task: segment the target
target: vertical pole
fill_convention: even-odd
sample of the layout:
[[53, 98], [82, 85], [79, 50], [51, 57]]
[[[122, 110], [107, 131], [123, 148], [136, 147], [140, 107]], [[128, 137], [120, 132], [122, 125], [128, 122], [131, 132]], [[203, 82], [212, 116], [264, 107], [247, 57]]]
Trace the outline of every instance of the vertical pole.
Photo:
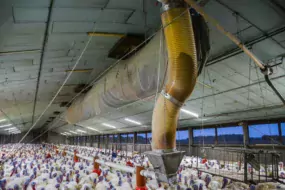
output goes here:
[[74, 150], [74, 162], [79, 162], [78, 156], [77, 155], [76, 150]]
[[141, 166], [137, 166], [136, 169], [136, 190], [147, 190], [146, 185], [146, 181], [145, 177], [140, 174], [141, 171], [145, 169]]
[[244, 137], [244, 148], [246, 148], [249, 143], [249, 136], [248, 127], [248, 123], [246, 122], [242, 122], [243, 131]]
[[214, 141], [215, 145], [218, 145], [218, 140], [217, 127], [213, 128], [215, 129], [215, 143]]
[[[261, 165], [261, 164], [260, 161], [261, 163], [260, 158], [260, 153], [258, 151], [258, 160], [260, 167]], [[260, 171], [259, 169], [258, 182], [260, 182]]]
[[244, 150], [244, 181], [246, 184], [248, 180], [247, 179], [247, 173], [248, 172], [247, 168], [248, 170], [247, 165], [247, 154]]
[[267, 168], [268, 170], [267, 161], [267, 153], [264, 153], [265, 157], [265, 169], [266, 181], [267, 183]]
[[271, 153], [272, 165], [272, 181], [274, 178], [274, 171], [275, 173], [274, 168], [275, 164], [274, 160], [273, 153]]
[[193, 129], [191, 128], [187, 129], [189, 130], [189, 140], [188, 144], [189, 148], [188, 146], [189, 151], [189, 155], [193, 155], [195, 153], [191, 150], [193, 149], [191, 148], [193, 144]]
[[278, 122], [278, 126], [279, 136], [279, 141], [282, 145], [283, 144], [282, 139], [282, 135], [281, 124], [282, 123]]

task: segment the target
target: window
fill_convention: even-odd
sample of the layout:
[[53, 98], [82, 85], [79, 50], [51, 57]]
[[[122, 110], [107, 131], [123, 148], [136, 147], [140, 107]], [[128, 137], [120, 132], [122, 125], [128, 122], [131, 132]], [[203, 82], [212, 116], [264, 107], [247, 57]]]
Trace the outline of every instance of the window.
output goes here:
[[122, 143], [127, 143], [127, 134], [122, 134], [120, 135], [121, 139], [120, 138], [121, 142]]
[[176, 143], [177, 145], [182, 144], [187, 144], [188, 146], [189, 140], [189, 131], [187, 130], [179, 130], [181, 131], [176, 131]]
[[284, 145], [285, 143], [285, 123], [281, 123], [281, 127], [282, 137], [282, 141]]
[[249, 125], [248, 128], [249, 134], [249, 138], [250, 144], [278, 144], [279, 142], [279, 134], [278, 125], [277, 123], [274, 123], [270, 124], [265, 124]]
[[113, 135], [109, 135], [109, 143], [113, 143]]
[[93, 140], [94, 142], [98, 142], [98, 136], [93, 136]]
[[136, 143], [139, 144], [146, 144], [147, 143], [146, 139], [147, 141], [146, 134], [147, 133], [138, 133], [137, 135], [137, 139]]
[[133, 143], [134, 138], [134, 134], [128, 134], [128, 143]]
[[227, 127], [217, 128], [218, 142], [220, 144], [243, 144], [243, 130], [242, 126], [234, 126], [230, 127]]
[[108, 138], [107, 137], [109, 136], [105, 135], [103, 137], [103, 141], [106, 145], [107, 143]]
[[193, 143], [196, 144], [215, 144], [215, 130], [214, 128], [211, 128], [207, 129], [194, 129], [193, 132]]
[[118, 135], [114, 135], [113, 140], [114, 143], [119, 143]]
[[152, 138], [152, 133], [150, 132], [151, 133], [147, 133], [147, 144], [151, 144]]
[[104, 138], [101, 134], [100, 136], [100, 144], [103, 144], [104, 142]]

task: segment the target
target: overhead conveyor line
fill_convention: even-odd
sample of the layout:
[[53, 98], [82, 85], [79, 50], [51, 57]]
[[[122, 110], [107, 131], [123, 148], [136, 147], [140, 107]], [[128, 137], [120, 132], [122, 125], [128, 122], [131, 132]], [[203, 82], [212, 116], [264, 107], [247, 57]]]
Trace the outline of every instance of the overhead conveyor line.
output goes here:
[[283, 97], [282, 96], [271, 82], [269, 78], [269, 75], [273, 74], [272, 69], [270, 66], [267, 66], [255, 55], [233, 34], [228, 31], [221, 26], [218, 21], [211, 17], [193, 0], [184, 0], [187, 4], [193, 8], [200, 14], [204, 17], [204, 19], [216, 27], [220, 32], [226, 36], [240, 48], [244, 51], [244, 53], [248, 55], [260, 69], [263, 74], [264, 74], [265, 80], [270, 87], [271, 87], [274, 92], [283, 103], [285, 106], [285, 101]]

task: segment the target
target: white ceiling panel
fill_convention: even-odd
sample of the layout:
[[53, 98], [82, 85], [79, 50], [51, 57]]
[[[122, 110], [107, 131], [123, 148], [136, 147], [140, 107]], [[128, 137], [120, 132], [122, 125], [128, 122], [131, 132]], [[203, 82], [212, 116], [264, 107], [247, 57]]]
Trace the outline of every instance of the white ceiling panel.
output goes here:
[[108, 3], [106, 8], [112, 8], [116, 9], [114, 8], [123, 9], [139, 9], [137, 10], [141, 9], [142, 11], [143, 7], [142, 1], [137, 2], [139, 1], [129, 0], [119, 0], [121, 1], [113, 0], [109, 0], [109, 3]]
[[91, 8], [103, 8], [106, 4], [109, 1], [107, 0], [79, 0], [81, 1], [75, 0], [56, 0], [54, 6], [57, 7], [77, 7], [84, 8], [82, 7]]
[[114, 9], [104, 9], [101, 13], [99, 18], [99, 22], [119, 23], [125, 23], [129, 17], [130, 17], [133, 12], [132, 10]]
[[14, 7], [13, 10], [13, 16], [15, 20], [15, 22], [44, 22], [47, 20], [48, 14], [48, 8], [36, 8], [18, 7]]
[[90, 22], [54, 22], [53, 25], [53, 33], [84, 33], [91, 32], [94, 27], [94, 23]]
[[54, 21], [71, 21], [75, 22], [78, 21], [82, 21], [86, 22], [91, 21], [95, 22], [99, 18], [101, 11], [101, 9], [93, 8], [56, 8], [53, 10], [52, 19]]

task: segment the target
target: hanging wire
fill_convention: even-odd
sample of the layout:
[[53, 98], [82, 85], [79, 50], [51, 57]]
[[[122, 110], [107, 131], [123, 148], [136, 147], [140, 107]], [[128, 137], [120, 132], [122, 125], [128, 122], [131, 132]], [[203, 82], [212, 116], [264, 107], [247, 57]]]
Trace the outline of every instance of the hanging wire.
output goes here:
[[[203, 150], [202, 148], [203, 154], [205, 153], [205, 149], [203, 148], [205, 148], [204, 135], [205, 135], [204, 132], [204, 105], [205, 97], [204, 99], [205, 89], [205, 85], [203, 85], [202, 90], [202, 95], [203, 97], [201, 103], [202, 103], [201, 114], [201, 124], [203, 139], [203, 145], [202, 143]], [[204, 69], [203, 76], [203, 84], [205, 84], [205, 80], [206, 72]]]
[[250, 57], [249, 59], [249, 80], [248, 91], [248, 95], [247, 99], [248, 101], [247, 108], [249, 108], [250, 104], [250, 91], [251, 77], [251, 63], [252, 61]]
[[[189, 10], [186, 10], [181, 13], [181, 14], [174, 18], [171, 22], [164, 26], [162, 26], [156, 31], [151, 35], [143, 42], [129, 52], [124, 55], [121, 59], [117, 60], [114, 64], [109, 67], [97, 77], [93, 80], [87, 85], [70, 100], [68, 104], [69, 104], [75, 100], [78, 96], [88, 88], [92, 86], [103, 76], [111, 69], [115, 66], [122, 60], [129, 55], [135, 51], [143, 45], [144, 45], [146, 41], [148, 41], [158, 33], [159, 31], [164, 29], [170, 25], [175, 21], [185, 14]], [[63, 87], [63, 85], [62, 85], [52, 100], [45, 109], [42, 113], [38, 118], [34, 124], [30, 129], [18, 143], [21, 143], [23, 140], [35, 126], [47, 110], [55, 99]], [[72, 72], [75, 68], [77, 65], [79, 61], [78, 61], [74, 66], [72, 70], [69, 74], [67, 78], [65, 79], [64, 83], [66, 83], [68, 79], [73, 72]], [[14, 150], [14, 145], [12, 148], [11, 154], [12, 152], [14, 153], [21, 149], [23, 147], [19, 147], [18, 150]], [[91, 36], [88, 41], [87, 44], [89, 44], [92, 38], [92, 36]], [[81, 54], [80, 59], [85, 51], [84, 50]], [[52, 127], [48, 130], [45, 131], [47, 132], [52, 129]], [[86, 50], [88, 45], [87, 45], [85, 49]], [[38, 136], [34, 138], [34, 139], [39, 137]], [[94, 28], [95, 30], [95, 26], [94, 24]]]

